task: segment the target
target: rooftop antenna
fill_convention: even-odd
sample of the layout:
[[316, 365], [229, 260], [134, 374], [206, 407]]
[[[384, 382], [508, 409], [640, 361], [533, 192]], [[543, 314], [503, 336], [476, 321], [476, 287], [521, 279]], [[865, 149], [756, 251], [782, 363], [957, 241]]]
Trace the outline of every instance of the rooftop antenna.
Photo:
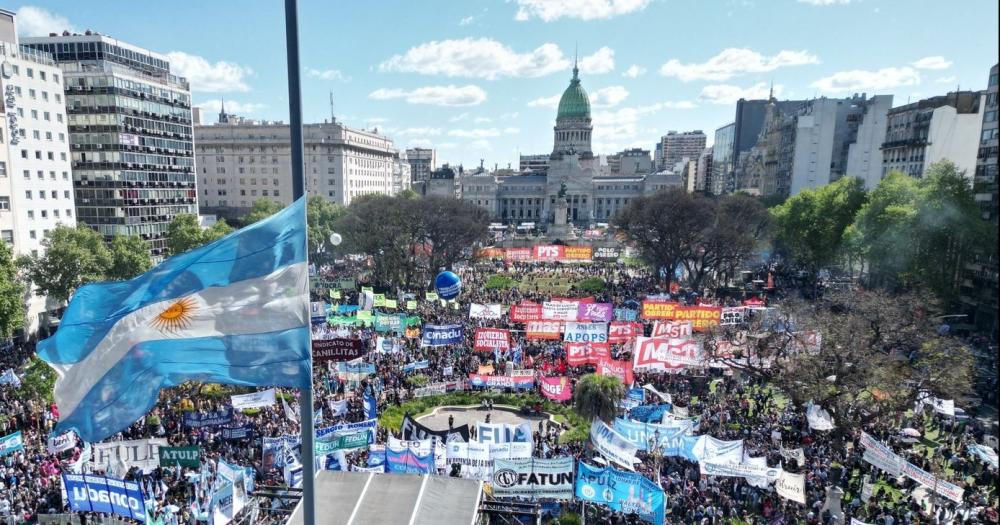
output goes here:
[[334, 107], [334, 101], [332, 89], [329, 93], [329, 100], [331, 115], [331, 123], [336, 125], [336, 121]]

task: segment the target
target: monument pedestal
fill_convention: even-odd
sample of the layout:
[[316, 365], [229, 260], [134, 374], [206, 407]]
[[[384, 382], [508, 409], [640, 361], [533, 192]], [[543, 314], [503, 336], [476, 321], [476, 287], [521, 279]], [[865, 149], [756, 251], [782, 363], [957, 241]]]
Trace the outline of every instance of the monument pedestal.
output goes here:
[[568, 204], [563, 198], [557, 198], [553, 208], [554, 214], [554, 221], [548, 227], [546, 236], [551, 239], [571, 239], [575, 237], [572, 226], [567, 223], [568, 213]]

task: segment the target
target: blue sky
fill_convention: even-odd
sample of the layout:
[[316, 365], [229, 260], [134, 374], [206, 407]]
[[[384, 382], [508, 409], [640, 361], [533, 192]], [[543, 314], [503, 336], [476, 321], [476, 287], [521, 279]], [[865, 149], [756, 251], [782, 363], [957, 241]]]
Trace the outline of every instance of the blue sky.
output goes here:
[[[998, 61], [998, 8], [996, 0], [972, 0], [949, 3], [913, 0], [382, 0], [371, 2], [300, 0], [304, 110], [307, 123], [330, 117], [329, 92], [334, 91], [336, 117], [355, 127], [378, 127], [401, 146], [436, 146], [440, 163], [517, 165], [517, 153], [545, 153], [551, 150], [556, 99], [568, 83], [575, 47], [580, 57], [582, 83], [592, 97], [596, 152], [609, 154], [630, 146], [652, 149], [657, 138], [670, 130], [704, 129], [711, 143], [714, 130], [732, 120], [737, 97], [763, 98], [772, 80], [779, 98], [849, 95], [854, 92], [894, 94], [896, 105], [956, 88], [984, 89], [989, 67]], [[76, 1], [39, 1], [7, 7], [18, 10], [21, 34], [43, 34], [60, 29], [92, 29], [171, 56], [172, 67], [191, 79], [195, 104], [204, 106], [212, 120], [223, 97], [229, 110], [249, 117], [288, 121], [283, 11], [281, 0], [140, 2], [101, 0], [99, 9]]]

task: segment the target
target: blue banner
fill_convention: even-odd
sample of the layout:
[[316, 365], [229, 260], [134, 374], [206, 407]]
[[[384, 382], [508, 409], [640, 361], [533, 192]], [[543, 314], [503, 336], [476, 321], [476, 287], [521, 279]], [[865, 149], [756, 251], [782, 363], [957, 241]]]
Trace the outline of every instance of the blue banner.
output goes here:
[[245, 424], [237, 427], [225, 427], [221, 429], [221, 437], [225, 440], [236, 440], [250, 438], [253, 436], [253, 427], [249, 424]]
[[382, 448], [377, 449], [369, 448], [369, 452], [367, 462], [367, 467], [384, 467], [386, 460], [386, 450], [384, 446], [380, 447]]
[[429, 360], [423, 360], [416, 362], [407, 364], [400, 367], [403, 372], [406, 373], [429, 368]]
[[233, 413], [231, 407], [227, 409], [205, 413], [193, 412], [184, 413], [183, 424], [190, 428], [198, 428], [225, 425], [230, 423], [233, 418]]
[[662, 403], [664, 404], [643, 405], [635, 407], [629, 410], [628, 415], [630, 419], [647, 423], [659, 423], [662, 419], [663, 415], [670, 412], [672, 408], [671, 403]]
[[0, 457], [19, 451], [24, 450], [23, 439], [21, 430], [7, 436], [0, 438]]
[[616, 470], [610, 467], [599, 469], [590, 466], [582, 462], [578, 462], [576, 485], [576, 498], [606, 506], [616, 511], [628, 514], [636, 514], [642, 519], [657, 525], [662, 525], [664, 521], [665, 496], [663, 490], [650, 480], [637, 473]]
[[638, 318], [638, 311], [636, 310], [624, 308], [614, 308], [614, 316], [615, 320], [622, 321], [636, 321]]
[[378, 417], [377, 402], [369, 387], [364, 391], [363, 401], [367, 419], [375, 419]]
[[8, 384], [15, 388], [20, 388], [21, 384], [20, 380], [16, 374], [13, 368], [9, 368], [2, 374], [0, 374], [0, 385]]
[[359, 306], [355, 305], [338, 305], [335, 311], [339, 314], [351, 313], [355, 312], [359, 310]]
[[428, 324], [423, 327], [421, 339], [421, 347], [432, 347], [463, 343], [464, 338], [464, 326], [459, 324], [451, 325], [432, 325]]
[[338, 374], [374, 374], [376, 371], [376, 366], [372, 363], [359, 363], [337, 362], [336, 367]]
[[133, 482], [101, 476], [65, 474], [62, 477], [70, 507], [73, 512], [92, 512], [114, 514], [144, 522], [146, 514], [144, 499], [138, 484]]
[[315, 430], [315, 435], [317, 439], [333, 433], [344, 434], [357, 432], [361, 430], [370, 430], [373, 434], [377, 426], [377, 419], [370, 419], [360, 422], [339, 424]]
[[667, 456], [679, 456], [685, 445], [683, 439], [690, 429], [690, 425], [675, 426], [669, 425], [646, 423], [616, 418], [613, 428], [641, 450], [647, 450], [651, 439], [656, 440], [661, 452]]
[[398, 452], [386, 448], [386, 462], [385, 464], [387, 473], [407, 473], [428, 474], [436, 472], [434, 464], [434, 458], [432, 453], [425, 456], [418, 455], [408, 448]]

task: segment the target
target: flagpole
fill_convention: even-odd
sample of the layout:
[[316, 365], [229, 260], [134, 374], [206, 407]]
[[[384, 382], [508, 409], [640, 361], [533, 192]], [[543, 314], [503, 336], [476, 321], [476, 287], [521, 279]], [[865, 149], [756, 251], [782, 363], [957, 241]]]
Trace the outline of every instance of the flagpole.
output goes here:
[[[302, 137], [302, 118], [297, 0], [285, 0], [285, 22], [288, 81], [290, 136], [290, 150], [293, 196], [293, 201], [304, 197], [305, 193], [304, 155]], [[309, 358], [307, 385], [301, 389], [300, 408], [301, 448], [300, 452], [303, 481], [303, 493], [302, 500], [304, 525], [315, 525], [314, 448], [312, 370], [312, 362]], [[305, 306], [306, 320], [311, 319], [308, 300]], [[311, 336], [306, 350], [311, 357]], [[306, 239], [306, 249], [308, 254], [308, 239]]]

